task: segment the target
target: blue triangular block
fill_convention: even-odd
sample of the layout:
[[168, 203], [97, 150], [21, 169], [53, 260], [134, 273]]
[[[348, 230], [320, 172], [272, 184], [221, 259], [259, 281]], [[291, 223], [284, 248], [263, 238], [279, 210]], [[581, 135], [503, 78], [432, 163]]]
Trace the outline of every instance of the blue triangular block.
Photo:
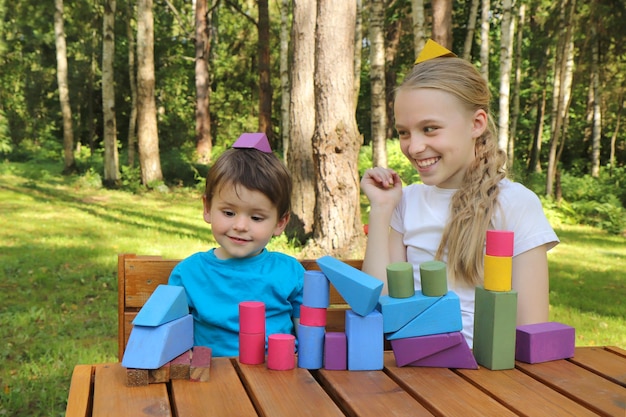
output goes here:
[[182, 286], [159, 285], [152, 294], [138, 313], [132, 323], [137, 326], [158, 326], [189, 314], [186, 292]]
[[380, 296], [378, 304], [376, 308], [383, 314], [384, 330], [385, 333], [395, 332], [407, 324], [421, 313], [440, 299], [442, 297], [434, 297], [424, 296], [421, 291], [416, 291], [413, 296], [406, 298], [396, 298], [386, 295]]
[[391, 340], [421, 336], [444, 333], [458, 332], [462, 330], [462, 321], [459, 296], [452, 291], [449, 292], [399, 330], [386, 336], [387, 340]]
[[191, 313], [183, 317], [156, 327], [138, 326], [133, 327], [126, 347], [122, 361], [122, 365], [128, 368], [151, 369], [157, 369], [193, 347], [193, 318]]
[[374, 310], [378, 302], [383, 286], [383, 282], [349, 265], [330, 256], [325, 256], [318, 259], [317, 263], [322, 271], [355, 313], [365, 316]]

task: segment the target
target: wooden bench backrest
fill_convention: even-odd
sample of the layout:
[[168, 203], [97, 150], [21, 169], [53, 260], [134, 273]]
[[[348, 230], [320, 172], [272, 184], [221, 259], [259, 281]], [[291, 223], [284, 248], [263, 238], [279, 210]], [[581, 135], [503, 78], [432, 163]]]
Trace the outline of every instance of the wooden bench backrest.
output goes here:
[[[158, 285], [167, 284], [170, 273], [174, 267], [181, 260], [171, 259], [165, 259], [161, 257], [129, 254], [119, 254], [118, 259], [118, 355], [121, 362], [132, 327], [132, 321]], [[350, 307], [331, 284], [330, 297], [330, 303], [327, 316], [327, 331], [344, 331], [345, 325], [345, 310]], [[306, 270], [320, 270], [315, 260], [300, 260]], [[346, 260], [345, 262], [356, 268], [361, 269], [362, 260]]]

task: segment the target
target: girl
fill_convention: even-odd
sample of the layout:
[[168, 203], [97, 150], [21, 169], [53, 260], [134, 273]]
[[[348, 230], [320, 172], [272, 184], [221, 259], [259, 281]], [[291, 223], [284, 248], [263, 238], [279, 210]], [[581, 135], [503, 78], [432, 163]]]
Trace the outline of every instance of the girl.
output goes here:
[[363, 266], [365, 272], [386, 282], [386, 265], [393, 262], [407, 261], [413, 264], [416, 289], [420, 288], [419, 264], [436, 258], [447, 263], [448, 285], [460, 298], [463, 322], [463, 333], [471, 348], [473, 343], [474, 287], [482, 284], [485, 238], [487, 229], [514, 231], [514, 247], [512, 287], [518, 294], [518, 325], [548, 321], [549, 299], [547, 251], [558, 243], [558, 239], [546, 218], [536, 195], [522, 185], [506, 179], [504, 151], [498, 149], [496, 130], [489, 111], [490, 96], [488, 85], [472, 64], [457, 57], [445, 56], [417, 63], [397, 90], [394, 104], [395, 126], [399, 135], [401, 150], [419, 173], [423, 184], [413, 184], [402, 189], [401, 180], [393, 170], [379, 167], [367, 170], [360, 184], [370, 203], [368, 241]]

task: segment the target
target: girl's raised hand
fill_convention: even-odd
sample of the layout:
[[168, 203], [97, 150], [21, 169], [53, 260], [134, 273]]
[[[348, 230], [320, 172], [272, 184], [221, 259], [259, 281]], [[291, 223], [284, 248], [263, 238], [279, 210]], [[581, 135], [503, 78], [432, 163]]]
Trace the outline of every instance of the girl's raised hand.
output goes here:
[[375, 167], [365, 171], [361, 181], [361, 188], [368, 198], [371, 204], [390, 204], [394, 208], [401, 199], [402, 191], [402, 184], [399, 176], [393, 169], [379, 167]]

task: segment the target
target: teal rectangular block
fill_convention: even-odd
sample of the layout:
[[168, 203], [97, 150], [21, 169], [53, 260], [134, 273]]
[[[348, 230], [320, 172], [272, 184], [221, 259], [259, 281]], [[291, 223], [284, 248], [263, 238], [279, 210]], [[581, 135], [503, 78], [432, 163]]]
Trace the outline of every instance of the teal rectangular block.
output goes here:
[[407, 324], [395, 332], [386, 334], [387, 340], [392, 340], [436, 334], [449, 333], [461, 331], [463, 327], [460, 305], [460, 300], [457, 294], [452, 291], [448, 291], [446, 295], [435, 299], [435, 302]]
[[513, 369], [515, 365], [516, 333], [517, 305], [517, 291], [500, 292], [488, 291], [481, 287], [475, 287], [475, 305], [473, 351], [477, 363], [491, 370]]
[[158, 285], [139, 312], [133, 321], [133, 325], [154, 327], [180, 318], [186, 316], [189, 312], [187, 298], [185, 290], [182, 286], [162, 285]]
[[354, 371], [365, 370], [383, 370], [384, 362], [383, 318], [381, 313], [375, 310], [365, 316], [357, 314], [351, 310], [347, 310], [345, 318], [345, 330], [348, 346], [348, 370]]
[[384, 333], [389, 333], [394, 332], [405, 326], [412, 320], [438, 301], [442, 297], [432, 297], [424, 296], [421, 291], [416, 291], [413, 296], [406, 298], [395, 298], [388, 295], [382, 295], [379, 299], [377, 310], [381, 312], [383, 316], [383, 329]]

